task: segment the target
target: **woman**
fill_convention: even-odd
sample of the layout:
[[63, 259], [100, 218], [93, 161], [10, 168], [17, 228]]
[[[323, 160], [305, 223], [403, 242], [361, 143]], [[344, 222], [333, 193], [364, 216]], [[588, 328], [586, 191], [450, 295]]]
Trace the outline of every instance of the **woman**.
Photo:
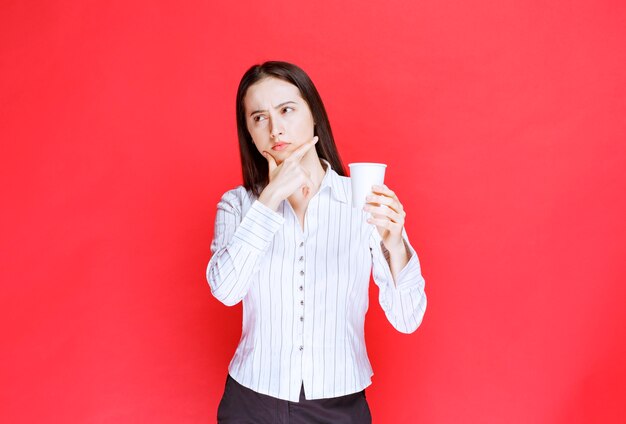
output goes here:
[[225, 193], [218, 205], [211, 259], [207, 269], [207, 278], [214, 296], [229, 307], [243, 300], [243, 325], [242, 336], [230, 365], [225, 390], [218, 409], [218, 423], [371, 423], [371, 417], [364, 390], [371, 382], [372, 370], [367, 356], [364, 339], [364, 320], [368, 305], [368, 288], [371, 270], [380, 290], [379, 301], [390, 323], [401, 332], [411, 333], [420, 325], [426, 306], [426, 297], [417, 254], [410, 245], [403, 227], [406, 214], [396, 194], [385, 186], [374, 186], [364, 210], [352, 208], [350, 180], [345, 175], [321, 98], [309, 77], [297, 66], [283, 62], [268, 62], [251, 67], [244, 75], [238, 89], [236, 107], [238, 134], [244, 184]]

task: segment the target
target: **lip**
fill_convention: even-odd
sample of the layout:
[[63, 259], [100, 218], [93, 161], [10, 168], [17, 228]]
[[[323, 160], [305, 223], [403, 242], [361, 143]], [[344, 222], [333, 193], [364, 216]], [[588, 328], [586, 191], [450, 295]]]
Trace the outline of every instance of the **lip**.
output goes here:
[[286, 142], [279, 142], [272, 146], [272, 150], [276, 151], [280, 151], [285, 149], [290, 143]]

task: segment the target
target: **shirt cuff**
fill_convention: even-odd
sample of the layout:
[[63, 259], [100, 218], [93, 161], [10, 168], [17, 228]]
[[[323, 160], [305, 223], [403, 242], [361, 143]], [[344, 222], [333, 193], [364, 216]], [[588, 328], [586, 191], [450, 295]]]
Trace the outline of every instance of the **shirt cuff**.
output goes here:
[[243, 218], [234, 235], [234, 239], [258, 251], [263, 251], [268, 248], [275, 234], [284, 222], [284, 217], [266, 206], [258, 200], [256, 200]]

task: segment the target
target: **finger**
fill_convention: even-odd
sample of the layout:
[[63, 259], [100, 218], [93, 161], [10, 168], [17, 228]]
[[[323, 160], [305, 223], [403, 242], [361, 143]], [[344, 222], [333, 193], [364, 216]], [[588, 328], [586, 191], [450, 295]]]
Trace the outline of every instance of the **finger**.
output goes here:
[[313, 139], [305, 143], [297, 149], [291, 154], [287, 160], [298, 162], [302, 159], [302, 158], [317, 142], [319, 138], [316, 135]]
[[366, 197], [366, 202], [370, 204], [385, 205], [390, 206], [394, 203], [394, 199], [391, 198], [386, 196], [371, 194]]
[[[391, 207], [398, 212], [402, 211], [404, 209], [395, 192], [388, 188], [386, 185], [382, 184], [383, 185], [376, 185], [372, 186], [372, 193], [379, 195], [379, 199], [381, 200], [380, 204], [385, 204]], [[391, 203], [384, 201], [382, 196], [392, 199]]]
[[403, 211], [403, 207], [401, 203], [395, 199], [382, 195], [375, 195], [371, 194], [366, 197], [366, 203], [374, 206], [383, 205], [387, 206], [394, 211], [399, 213]]
[[399, 213], [385, 206], [374, 207], [370, 207], [366, 207], [366, 211], [371, 213], [373, 217], [378, 218], [386, 218], [390, 219], [393, 223], [404, 224], [404, 212]]
[[370, 217], [372, 218], [368, 218], [367, 222], [376, 226], [377, 227], [389, 230], [391, 230], [394, 224], [388, 219], [384, 218], [380, 218]]
[[372, 192], [376, 194], [381, 194], [392, 198], [397, 199], [397, 198], [396, 194], [385, 185], [384, 184], [382, 185], [376, 185], [372, 186]]
[[270, 173], [274, 171], [274, 170], [277, 166], [277, 164], [275, 160], [271, 154], [269, 152], [265, 151], [264, 150], [263, 155], [266, 159], [268, 161], [268, 165], [269, 171]]

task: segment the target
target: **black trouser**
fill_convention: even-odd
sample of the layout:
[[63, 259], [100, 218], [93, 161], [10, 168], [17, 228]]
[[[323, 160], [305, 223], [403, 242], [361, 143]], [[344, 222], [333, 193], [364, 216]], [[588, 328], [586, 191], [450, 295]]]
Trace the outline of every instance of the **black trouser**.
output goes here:
[[278, 399], [267, 395], [261, 394], [243, 386], [228, 375], [224, 393], [217, 411], [219, 424], [319, 424], [325, 423], [332, 424], [371, 424], [372, 420], [364, 391], [334, 398], [310, 400], [306, 400], [304, 396], [304, 387], [301, 388], [299, 402], [294, 402]]

